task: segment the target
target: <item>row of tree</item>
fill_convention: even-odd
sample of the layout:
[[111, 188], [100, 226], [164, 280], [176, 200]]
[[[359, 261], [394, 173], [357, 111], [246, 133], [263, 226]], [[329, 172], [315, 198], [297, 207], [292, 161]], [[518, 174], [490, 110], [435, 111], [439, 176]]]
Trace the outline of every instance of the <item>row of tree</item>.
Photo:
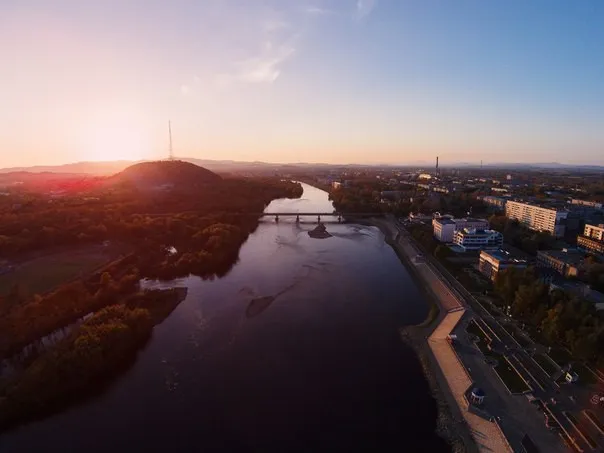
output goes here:
[[593, 304], [586, 300], [557, 289], [550, 291], [550, 286], [539, 280], [533, 267], [523, 270], [509, 268], [498, 274], [495, 284], [495, 291], [505, 306], [509, 306], [513, 316], [534, 327], [541, 335], [541, 340], [549, 346], [561, 345], [569, 349], [575, 359], [582, 360], [604, 361], [604, 318], [596, 310]]

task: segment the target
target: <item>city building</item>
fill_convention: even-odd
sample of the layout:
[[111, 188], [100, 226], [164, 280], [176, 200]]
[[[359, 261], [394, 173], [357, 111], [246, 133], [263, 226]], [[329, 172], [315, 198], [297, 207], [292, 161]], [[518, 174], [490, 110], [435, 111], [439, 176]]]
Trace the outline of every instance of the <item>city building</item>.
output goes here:
[[453, 243], [460, 247], [465, 251], [499, 249], [503, 243], [503, 236], [500, 232], [493, 230], [482, 230], [465, 228], [454, 233]]
[[561, 251], [556, 250], [538, 251], [537, 256], [537, 266], [554, 269], [557, 273], [565, 277], [578, 277], [582, 273], [584, 266], [585, 256], [584, 252], [577, 250], [562, 249]]
[[491, 187], [491, 191], [493, 192], [502, 193], [507, 193], [508, 191], [508, 189], [500, 187]]
[[577, 281], [572, 281], [559, 278], [551, 281], [549, 285], [550, 291], [556, 290], [561, 290], [575, 297], [586, 300], [594, 304], [604, 304], [604, 294], [601, 293], [590, 288], [590, 286], [585, 283]]
[[432, 179], [432, 175], [428, 173], [422, 173], [418, 175], [419, 180], [420, 179], [424, 179], [428, 180]]
[[602, 209], [603, 205], [602, 203], [598, 203], [598, 202], [584, 200], [578, 199], [571, 199], [571, 204], [576, 205], [578, 205], [590, 207], [596, 209]]
[[342, 187], [342, 183], [337, 181], [333, 181], [335, 182], [332, 182], [332, 188], [335, 189], [340, 189]]
[[433, 234], [436, 239], [441, 242], [448, 243], [452, 242], [453, 240], [456, 228], [455, 220], [448, 218], [436, 218], [432, 220], [433, 230]]
[[525, 254], [513, 253], [511, 251], [500, 249], [489, 251], [481, 251], [479, 259], [479, 271], [488, 278], [494, 282], [499, 272], [511, 267], [523, 269], [528, 266], [528, 260]]
[[506, 198], [491, 196], [479, 196], [478, 199], [484, 202], [487, 206], [493, 210], [500, 210], [504, 212], [507, 200]]
[[435, 238], [441, 242], [448, 243], [453, 243], [455, 232], [465, 229], [470, 229], [483, 230], [488, 229], [489, 225], [486, 219], [467, 218], [455, 219], [450, 216], [441, 216], [433, 219], [432, 223], [433, 227], [433, 234]]
[[596, 254], [600, 255], [604, 255], [604, 241], [593, 239], [589, 237], [579, 235], [577, 238], [577, 247], [585, 251]]
[[432, 215], [430, 215], [419, 213], [413, 213], [413, 212], [409, 214], [408, 219], [411, 222], [417, 223], [422, 222], [428, 222], [433, 220], [433, 219]]
[[509, 200], [506, 204], [505, 211], [508, 218], [518, 220], [519, 223], [533, 230], [549, 232], [553, 237], [560, 237], [564, 236], [565, 230], [565, 222], [568, 215], [567, 211], [552, 207], [546, 207], [524, 202]]
[[584, 236], [593, 239], [600, 241], [604, 241], [604, 224], [599, 224], [598, 226], [587, 224], [585, 227], [584, 232]]

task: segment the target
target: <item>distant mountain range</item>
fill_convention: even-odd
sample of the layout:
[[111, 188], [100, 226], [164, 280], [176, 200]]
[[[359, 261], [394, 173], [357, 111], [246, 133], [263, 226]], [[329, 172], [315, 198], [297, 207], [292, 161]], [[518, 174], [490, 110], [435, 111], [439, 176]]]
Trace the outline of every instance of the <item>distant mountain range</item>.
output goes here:
[[[298, 169], [323, 167], [328, 168], [352, 168], [417, 167], [427, 169], [434, 167], [434, 163], [422, 162], [416, 162], [398, 165], [394, 164], [353, 164], [299, 163], [284, 164], [280, 163], [252, 162], [241, 162], [229, 160], [210, 160], [191, 158], [180, 158], [180, 160], [203, 167], [211, 171], [220, 173], [243, 172], [249, 171], [254, 172], [259, 170], [270, 171], [285, 171]], [[19, 172], [41, 173], [46, 172], [54, 173], [94, 175], [98, 176], [111, 175], [118, 173], [130, 166], [145, 161], [108, 161], [106, 162], [82, 162], [52, 166], [39, 166], [4, 168], [0, 169], [0, 174]], [[483, 168], [493, 169], [497, 168], [515, 170], [536, 170], [540, 169], [563, 170], [604, 171], [604, 166], [594, 165], [563, 164], [554, 162], [546, 163], [494, 163], [484, 164]], [[480, 164], [464, 162], [441, 165], [441, 168], [479, 168]]]

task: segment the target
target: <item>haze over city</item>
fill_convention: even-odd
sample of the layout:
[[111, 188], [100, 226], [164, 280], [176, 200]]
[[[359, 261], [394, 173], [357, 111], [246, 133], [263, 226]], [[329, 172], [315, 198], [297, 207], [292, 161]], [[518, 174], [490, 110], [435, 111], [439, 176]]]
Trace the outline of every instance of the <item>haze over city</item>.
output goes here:
[[443, 162], [548, 162], [604, 164], [604, 59], [604, 4], [597, 1], [462, 1], [452, 2], [384, 0], [237, 1], [233, 0], [127, 2], [111, 0], [101, 2], [9, 0], [0, 4], [0, 50], [4, 62], [0, 86], [0, 167], [59, 164], [78, 161], [156, 159], [167, 155], [167, 120], [172, 121], [176, 154], [195, 158], [279, 162], [372, 163], [401, 164], [432, 160], [438, 154]]

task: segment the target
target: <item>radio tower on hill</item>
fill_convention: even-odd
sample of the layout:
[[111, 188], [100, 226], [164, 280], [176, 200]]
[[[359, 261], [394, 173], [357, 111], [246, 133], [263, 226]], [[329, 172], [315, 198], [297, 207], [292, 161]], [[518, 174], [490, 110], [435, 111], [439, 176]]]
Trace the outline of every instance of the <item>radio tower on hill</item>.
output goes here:
[[173, 148], [172, 143], [171, 122], [171, 121], [170, 120], [168, 125], [169, 127], [169, 160], [172, 161], [174, 160]]

